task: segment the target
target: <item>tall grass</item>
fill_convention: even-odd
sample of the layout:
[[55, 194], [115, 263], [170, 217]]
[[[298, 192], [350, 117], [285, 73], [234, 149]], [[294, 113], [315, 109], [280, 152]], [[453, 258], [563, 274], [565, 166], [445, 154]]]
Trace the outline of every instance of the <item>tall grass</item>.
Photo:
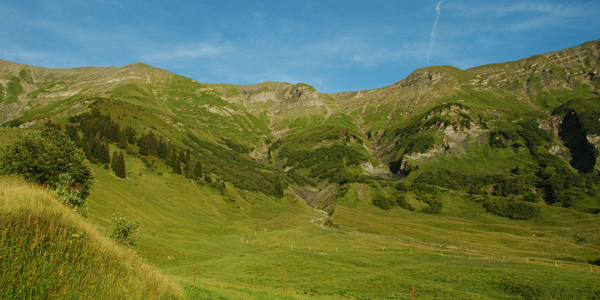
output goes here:
[[185, 297], [179, 285], [137, 256], [134, 252], [118, 246], [99, 234], [87, 221], [66, 207], [62, 206], [46, 189], [12, 177], [0, 177], [0, 299], [175, 299]]

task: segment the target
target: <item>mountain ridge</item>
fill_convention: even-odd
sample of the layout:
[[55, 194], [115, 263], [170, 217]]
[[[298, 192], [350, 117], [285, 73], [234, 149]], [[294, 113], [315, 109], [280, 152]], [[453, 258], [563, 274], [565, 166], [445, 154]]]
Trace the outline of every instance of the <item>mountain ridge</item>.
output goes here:
[[[248, 85], [213, 84], [203, 83], [139, 62], [120, 67], [90, 67], [71, 69], [49, 69], [2, 61], [0, 65], [0, 122], [24, 128], [37, 126], [50, 119], [65, 120], [88, 110], [98, 97], [124, 101], [143, 114], [154, 117], [129, 120], [121, 119], [122, 126], [130, 125], [139, 130], [151, 131], [182, 146], [194, 144], [192, 136], [238, 153], [239, 158], [255, 160], [273, 172], [305, 177], [317, 182], [334, 180], [340, 183], [366, 176], [415, 180], [421, 171], [441, 162], [462, 159], [475, 167], [492, 152], [505, 151], [491, 145], [514, 144], [512, 153], [505, 153], [502, 164], [511, 160], [529, 165], [540, 147], [588, 173], [599, 170], [596, 133], [579, 135], [576, 141], [561, 141], [568, 136], [561, 121], [572, 111], [578, 115], [570, 130], [580, 131], [595, 124], [586, 109], [575, 111], [567, 109], [560, 115], [554, 112], [563, 105], [594, 107], [600, 88], [600, 44], [600, 40], [585, 43], [575, 47], [510, 62], [486, 65], [463, 70], [450, 66], [436, 66], [417, 69], [401, 81], [377, 89], [329, 94], [319, 92], [312, 86], [303, 83], [267, 82]], [[529, 143], [527, 137], [506, 133], [523, 131], [517, 123], [527, 119], [535, 119], [539, 127], [552, 133], [554, 138], [541, 145]], [[343, 152], [354, 157], [352, 161], [344, 158], [324, 168], [305, 154], [332, 156], [332, 151]], [[572, 147], [586, 148], [584, 156], [594, 158], [594, 168], [582, 167], [572, 153], [584, 153]], [[518, 158], [523, 148], [534, 154], [533, 158]], [[504, 133], [501, 144], [487, 140]], [[115, 114], [105, 111], [114, 118], [126, 117], [127, 113]], [[506, 170], [492, 167], [493, 172], [506, 174]], [[588, 120], [586, 125], [580, 124], [579, 119]]]

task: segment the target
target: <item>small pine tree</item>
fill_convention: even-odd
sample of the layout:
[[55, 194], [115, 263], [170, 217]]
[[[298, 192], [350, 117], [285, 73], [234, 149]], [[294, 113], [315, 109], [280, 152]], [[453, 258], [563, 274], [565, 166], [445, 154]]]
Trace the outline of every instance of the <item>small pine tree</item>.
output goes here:
[[116, 176], [120, 178], [126, 178], [126, 170], [124, 156], [123, 152], [119, 152], [119, 154], [116, 150], [113, 154], [113, 160], [111, 165], [113, 170], [114, 171]]
[[147, 136], [142, 135], [139, 139], [138, 142], [139, 150], [139, 154], [143, 156], [148, 156], [150, 153], [149, 145]]
[[225, 182], [221, 181], [217, 186], [217, 188], [220, 192], [220, 193], [224, 195], [226, 190], [226, 186]]
[[101, 143], [98, 149], [100, 149], [99, 152], [98, 162], [101, 163], [108, 164], [110, 161], [110, 156], [109, 147], [107, 143], [103, 143], [102, 145]]
[[118, 147], [121, 149], [126, 149], [128, 145], [127, 136], [126, 130], [124, 130], [119, 134], [119, 138]]
[[114, 151], [112, 155], [112, 158], [110, 166], [113, 171], [115, 171], [117, 168], [116, 164], [118, 156], [118, 152], [116, 151]]
[[193, 161], [190, 156], [187, 156], [184, 168], [184, 173], [186, 178], [193, 178], [195, 177], [195, 173]]
[[137, 140], [136, 136], [136, 132], [135, 131], [132, 127], [128, 126], [127, 126], [125, 130], [127, 135], [127, 142], [130, 144], [135, 144]]
[[118, 176], [121, 178], [126, 178], [126, 168], [124, 156], [124, 153], [121, 151], [119, 154], [119, 167], [120, 165], [119, 171], [117, 175]]
[[151, 131], [147, 134], [146, 140], [148, 147], [148, 151], [150, 155], [154, 156], [158, 156], [158, 149], [159, 147], [158, 140], [155, 134]]
[[194, 170], [194, 178], [202, 178], [203, 174], [202, 164], [198, 161], [195, 163]]
[[171, 158], [170, 165], [170, 166], [176, 174], [182, 174], [181, 165], [180, 159], [178, 157], [174, 152]]
[[163, 139], [161, 137], [158, 143], [158, 157], [163, 158], [161, 159], [166, 159], [168, 154], [168, 150], [167, 145]]

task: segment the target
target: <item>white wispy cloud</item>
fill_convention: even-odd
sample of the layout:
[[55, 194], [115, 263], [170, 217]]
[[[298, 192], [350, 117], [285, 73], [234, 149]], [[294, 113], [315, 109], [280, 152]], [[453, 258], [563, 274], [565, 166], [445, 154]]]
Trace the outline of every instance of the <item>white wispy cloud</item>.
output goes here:
[[453, 2], [447, 5], [445, 8], [460, 17], [475, 18], [503, 18], [526, 13], [528, 17], [543, 16], [558, 18], [568, 18], [595, 15], [597, 11], [579, 3], [552, 3], [548, 1], [526, 1], [528, 2], [506, 3], [478, 2], [472, 3], [468, 3]]
[[203, 58], [223, 56], [223, 55], [237, 51], [231, 46], [226, 44], [214, 42], [197, 42], [195, 43], [178, 45], [145, 54], [142, 57], [144, 61], [153, 62], [176, 60], [198, 59]]
[[441, 13], [441, 6], [444, 0], [440, 0], [436, 5], [436, 18], [432, 27], [432, 32], [431, 30], [430, 36], [429, 47], [426, 53], [426, 58], [428, 65], [430, 62], [430, 58], [432, 54], [435, 43], [435, 41], [437, 34], [437, 26]]
[[359, 37], [341, 36], [327, 40], [323, 40], [308, 44], [302, 51], [311, 53], [310, 57], [317, 57], [323, 61], [329, 61], [333, 60], [353, 64], [357, 64], [367, 67], [371, 67], [392, 62], [397, 62], [406, 59], [412, 59], [417, 58], [422, 55], [424, 46], [413, 43], [397, 44], [383, 44], [369, 39], [365, 37]]

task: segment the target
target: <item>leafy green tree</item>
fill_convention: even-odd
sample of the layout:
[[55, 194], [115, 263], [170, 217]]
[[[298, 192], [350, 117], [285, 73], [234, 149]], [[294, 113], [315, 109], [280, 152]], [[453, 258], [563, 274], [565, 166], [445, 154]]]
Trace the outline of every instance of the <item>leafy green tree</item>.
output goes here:
[[79, 148], [62, 132], [54, 128], [46, 128], [39, 132], [29, 132], [20, 138], [7, 145], [0, 155], [0, 173], [7, 174], [20, 174], [27, 180], [43, 185], [47, 185], [56, 190], [60, 188], [68, 189], [73, 197], [77, 197], [79, 201], [66, 201], [66, 203], [76, 208], [83, 207], [93, 183], [94, 177], [88, 162], [83, 151]]

